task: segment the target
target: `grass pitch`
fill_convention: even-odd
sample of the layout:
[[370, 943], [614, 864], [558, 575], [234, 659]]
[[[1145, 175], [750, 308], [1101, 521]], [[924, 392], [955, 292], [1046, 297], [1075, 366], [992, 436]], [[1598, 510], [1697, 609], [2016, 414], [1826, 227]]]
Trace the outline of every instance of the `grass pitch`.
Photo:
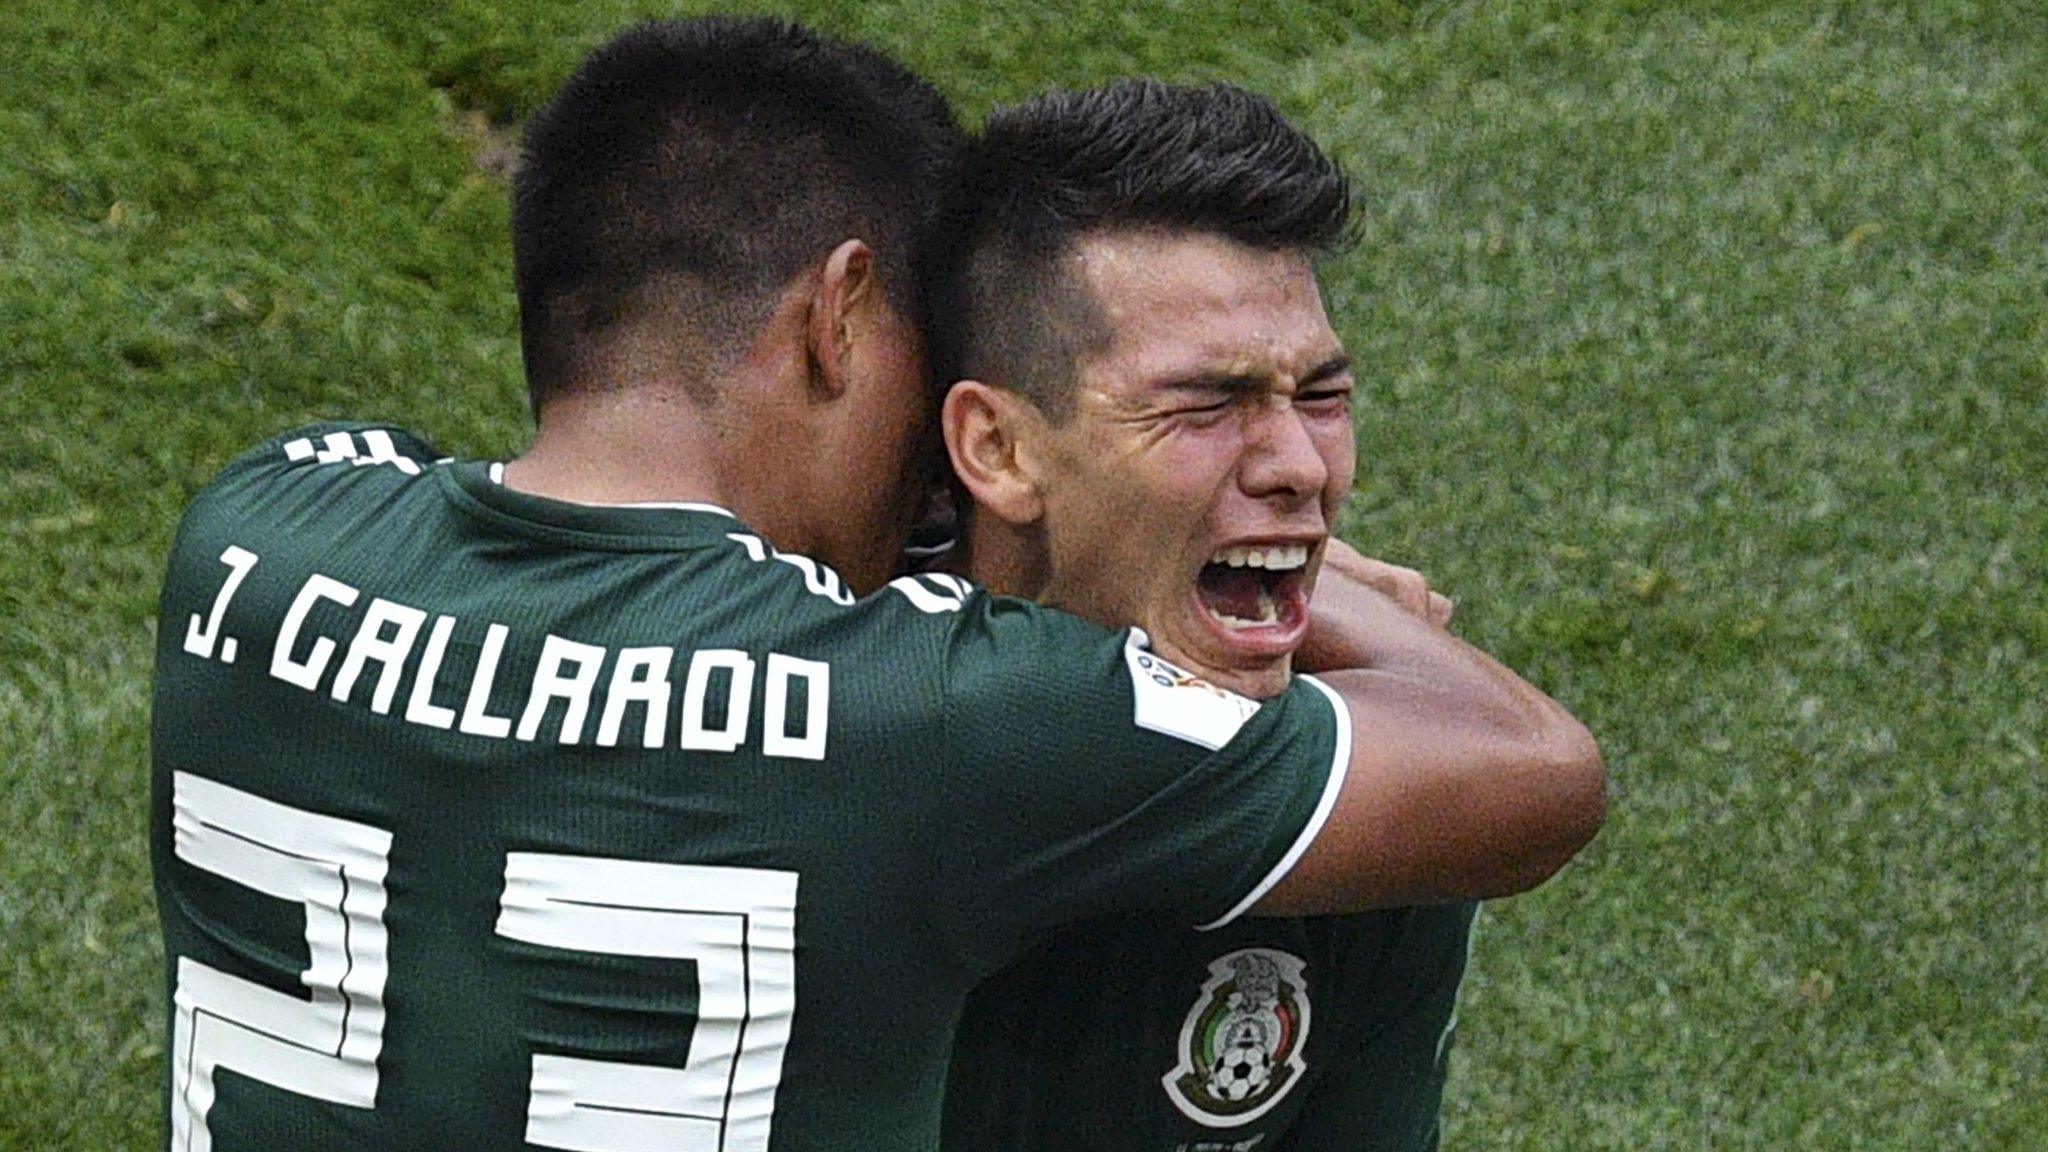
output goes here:
[[[2010, 3], [1177, 3], [999, 7], [945, 0], [779, 9], [895, 49], [977, 115], [992, 102], [1129, 72], [1238, 79], [1272, 94], [1351, 165], [1364, 195], [1365, 244], [1325, 272], [1332, 313], [1360, 364], [1362, 474], [1345, 533], [1368, 550], [1421, 566], [1461, 601], [1460, 628], [1569, 702], [1604, 739], [1617, 792], [1609, 830], [1561, 881], [1486, 914], [1448, 1103], [1449, 1147], [1503, 1149], [2032, 1149], [2048, 1129], [2048, 872], [2042, 750], [2048, 718], [2048, 15], [2036, 0]], [[537, 104], [597, 38], [656, 5], [336, 2], [111, 5], [69, 0], [0, 9], [0, 404], [0, 1115], [0, 1148], [148, 1148], [158, 1143], [161, 989], [145, 853], [146, 706], [157, 570], [183, 499], [241, 446], [302, 419], [338, 414], [400, 418], [463, 455], [516, 451], [525, 435], [500, 176], [502, 127]]]

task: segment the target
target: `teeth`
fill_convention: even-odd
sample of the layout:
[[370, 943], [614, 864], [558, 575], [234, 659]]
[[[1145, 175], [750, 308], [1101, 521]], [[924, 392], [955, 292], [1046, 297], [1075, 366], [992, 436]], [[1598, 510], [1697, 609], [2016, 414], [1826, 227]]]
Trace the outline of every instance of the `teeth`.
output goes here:
[[1289, 544], [1263, 548], [1234, 547], [1217, 551], [1209, 562], [1236, 568], [1250, 567], [1270, 570], [1289, 571], [1305, 566], [1309, 550], [1306, 545]]

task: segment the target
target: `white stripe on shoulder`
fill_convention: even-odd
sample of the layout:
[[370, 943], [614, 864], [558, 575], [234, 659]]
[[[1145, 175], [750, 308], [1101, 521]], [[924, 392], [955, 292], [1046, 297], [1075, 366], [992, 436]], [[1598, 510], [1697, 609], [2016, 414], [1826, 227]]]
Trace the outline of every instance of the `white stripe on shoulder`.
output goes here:
[[358, 453], [353, 436], [347, 432], [337, 431], [325, 435], [313, 455], [314, 462], [323, 465], [356, 458]]
[[1335, 718], [1335, 745], [1332, 763], [1316, 808], [1287, 852], [1269, 873], [1227, 913], [1212, 922], [1198, 926], [1199, 931], [1210, 931], [1227, 925], [1240, 917], [1276, 886], [1300, 860], [1327, 822], [1333, 810], [1348, 770], [1353, 738], [1352, 724], [1348, 707], [1334, 691], [1312, 676], [1303, 675], [1298, 678], [1323, 693], [1332, 706]]
[[296, 438], [282, 445], [286, 460], [296, 464], [310, 463], [324, 465], [346, 461], [355, 466], [384, 465], [395, 467], [409, 475], [419, 475], [422, 470], [417, 461], [400, 454], [388, 430], [372, 428], [360, 432], [361, 445], [367, 447], [367, 452], [361, 451], [356, 434], [340, 430], [325, 434], [317, 444], [309, 437]]
[[846, 587], [836, 571], [806, 556], [778, 552], [752, 533], [727, 533], [727, 538], [742, 547], [752, 561], [758, 563], [775, 560], [794, 568], [802, 574], [807, 591], [827, 598], [843, 606], [851, 606], [857, 599]]
[[964, 606], [964, 591], [959, 598], [936, 590], [922, 581], [929, 578], [912, 575], [893, 579], [888, 586], [901, 594], [917, 609], [928, 614], [940, 614], [960, 611]]
[[370, 448], [368, 456], [355, 459], [356, 464], [390, 464], [409, 475], [418, 475], [422, 472], [419, 464], [410, 458], [399, 454], [389, 432], [383, 429], [367, 429], [361, 435], [362, 441]]

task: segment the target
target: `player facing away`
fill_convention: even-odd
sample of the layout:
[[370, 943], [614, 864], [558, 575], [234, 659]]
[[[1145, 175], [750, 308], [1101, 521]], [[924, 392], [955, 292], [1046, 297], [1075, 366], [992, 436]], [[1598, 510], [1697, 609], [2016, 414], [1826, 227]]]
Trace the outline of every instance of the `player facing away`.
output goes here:
[[[1356, 472], [1351, 365], [1326, 316], [1310, 260], [1348, 239], [1349, 187], [1339, 168], [1263, 99], [1235, 87], [1123, 82], [1082, 93], [1053, 93], [992, 114], [978, 152], [954, 356], [964, 380], [949, 395], [942, 418], [953, 463], [973, 502], [963, 540], [965, 569], [993, 589], [1072, 608], [1097, 620], [1142, 624], [1154, 651], [1222, 690], [1281, 704], [1302, 642], [1317, 666], [1371, 668], [1390, 707], [1353, 727], [1355, 745], [1380, 749], [1386, 771], [1401, 771], [1495, 739], [1497, 719], [1458, 700], [1540, 699], [1535, 690], [1443, 630], [1450, 608], [1412, 573], [1372, 561], [1327, 538]], [[950, 1075], [944, 1147], [963, 1150], [1126, 1149], [1141, 1152], [1277, 1149], [1417, 1152], [1434, 1147], [1447, 1046], [1475, 905], [1453, 901], [1352, 916], [1190, 925], [1154, 914], [1101, 921], [1055, 934], [971, 996]], [[1382, 808], [1372, 835], [1386, 842], [1389, 889], [1419, 902], [1460, 895], [1406, 864], [1475, 793], [1443, 792], [1434, 803]], [[1460, 678], [1467, 685], [1423, 702], [1415, 686]]]
[[[1050, 928], [1092, 916], [1149, 911], [1187, 923], [1229, 920], [1251, 907], [1318, 911], [1371, 906], [1407, 894], [1376, 859], [1381, 813], [1503, 779], [1499, 758], [1391, 773], [1349, 737], [1373, 708], [1358, 677], [1299, 682], [1260, 707], [1166, 677], [1143, 639], [937, 577], [887, 580], [924, 478], [930, 388], [921, 336], [958, 135], [938, 95], [884, 57], [776, 22], [720, 20], [644, 25], [599, 48], [529, 128], [514, 191], [514, 250], [536, 441], [507, 465], [446, 460], [396, 427], [337, 423], [286, 433], [229, 464], [189, 507], [169, 560], [153, 714], [153, 865], [169, 968], [168, 1144], [181, 1152], [260, 1149], [898, 1150], [935, 1144], [949, 1040], [969, 989]], [[1467, 895], [1531, 884], [1567, 859], [1596, 821], [1601, 769], [1579, 732], [1545, 709], [1492, 703], [1521, 774], [1490, 799], [1519, 815], [1485, 831], [1453, 812], [1431, 868]]]

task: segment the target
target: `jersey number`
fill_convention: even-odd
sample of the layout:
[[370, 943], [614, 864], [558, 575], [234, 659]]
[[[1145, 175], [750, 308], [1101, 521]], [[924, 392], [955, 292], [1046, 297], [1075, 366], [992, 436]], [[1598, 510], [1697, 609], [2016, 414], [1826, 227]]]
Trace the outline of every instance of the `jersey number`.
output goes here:
[[[794, 944], [796, 873], [775, 870], [672, 864], [536, 853], [510, 853], [496, 932], [508, 938], [565, 950], [696, 961], [700, 1014], [682, 1069], [534, 1054], [525, 1138], [532, 1145], [592, 1152], [764, 1152], [795, 1004]], [[174, 775], [175, 855], [196, 867], [305, 908], [309, 999], [299, 999], [180, 956], [174, 998], [172, 1145], [175, 1152], [209, 1152], [207, 1121], [217, 1069], [229, 1069], [285, 1091], [359, 1109], [375, 1106], [389, 944], [384, 919], [391, 834], [364, 824], [296, 809], [180, 771]]]

